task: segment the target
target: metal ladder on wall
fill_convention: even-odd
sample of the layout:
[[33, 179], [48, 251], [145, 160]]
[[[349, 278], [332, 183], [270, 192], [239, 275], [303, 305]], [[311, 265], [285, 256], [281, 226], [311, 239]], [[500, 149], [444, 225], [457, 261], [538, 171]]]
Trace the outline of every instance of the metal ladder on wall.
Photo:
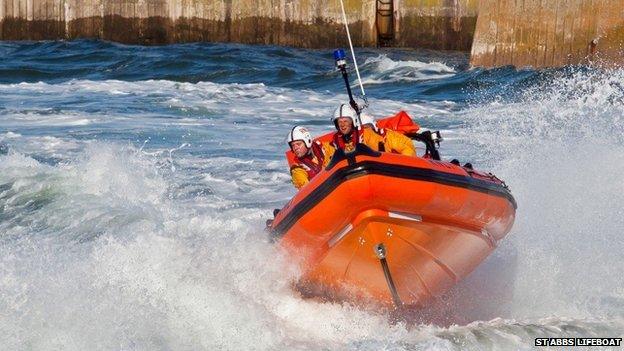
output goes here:
[[376, 25], [378, 40], [378, 46], [383, 47], [392, 45], [395, 37], [394, 29], [395, 25], [394, 14], [394, 6], [393, 4], [394, 0], [377, 0], [376, 5]]

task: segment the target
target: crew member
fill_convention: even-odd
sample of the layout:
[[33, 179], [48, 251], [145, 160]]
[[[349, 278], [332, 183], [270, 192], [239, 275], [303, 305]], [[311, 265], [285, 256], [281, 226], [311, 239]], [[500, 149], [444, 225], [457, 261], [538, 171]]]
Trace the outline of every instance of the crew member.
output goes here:
[[357, 142], [363, 143], [375, 151], [390, 152], [396, 153], [408, 156], [416, 156], [416, 151], [412, 142], [409, 138], [398, 132], [386, 129], [380, 129], [376, 127], [373, 117], [366, 115], [361, 115], [365, 126], [360, 128], [356, 111], [347, 104], [341, 104], [335, 111], [332, 120], [337, 130], [334, 134], [332, 145], [337, 149], [339, 148], [347, 152], [353, 151]]
[[319, 141], [313, 141], [308, 130], [301, 126], [294, 126], [287, 136], [287, 141], [291, 150], [295, 156], [295, 161], [291, 165], [290, 170], [293, 184], [298, 190], [305, 185], [325, 167], [326, 167], [334, 153], [334, 148], [328, 143], [323, 143]]

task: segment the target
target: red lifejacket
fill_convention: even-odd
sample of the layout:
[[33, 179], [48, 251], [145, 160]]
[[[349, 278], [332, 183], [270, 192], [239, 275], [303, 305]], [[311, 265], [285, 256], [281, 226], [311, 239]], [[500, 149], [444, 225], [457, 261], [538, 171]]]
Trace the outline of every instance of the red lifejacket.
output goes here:
[[[320, 141], [313, 141], [311, 149], [311, 153], [306, 154], [303, 158], [295, 157], [295, 164], [290, 168], [296, 167], [300, 167], [304, 169], [307, 173], [310, 180], [318, 174], [323, 168], [325, 156], [322, 149]], [[314, 157], [316, 157], [318, 164], [314, 162]]]
[[[341, 149], [341, 150], [345, 150], [346, 143], [344, 139], [345, 139], [343, 134], [339, 131], [338, 131], [334, 133], [333, 138], [332, 144], [336, 150]], [[350, 135], [350, 139], [354, 144], [361, 143], [362, 141], [362, 137], [363, 133], [361, 133], [359, 129], [354, 128], [351, 133]]]

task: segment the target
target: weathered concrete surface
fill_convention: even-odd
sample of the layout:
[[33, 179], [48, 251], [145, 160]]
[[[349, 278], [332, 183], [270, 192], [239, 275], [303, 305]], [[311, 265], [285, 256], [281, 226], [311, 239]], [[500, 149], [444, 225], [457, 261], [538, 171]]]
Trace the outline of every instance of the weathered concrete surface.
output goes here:
[[476, 66], [494, 67], [505, 65], [543, 67], [550, 67], [599, 61], [609, 64], [624, 64], [622, 51], [624, 44], [624, 0], [480, 0], [480, 10], [471, 55], [471, 65]]
[[[195, 41], [219, 41], [287, 45], [303, 47], [326, 47], [346, 44], [339, 2], [334, 0], [28, 0], [0, 0], [0, 39], [9, 40], [71, 39], [83, 37], [98, 38], [127, 43], [156, 44]], [[376, 46], [375, 15], [375, 0], [345, 0], [345, 7], [354, 44], [361, 46]]]
[[[69, 39], [87, 37], [130, 43], [151, 44], [197, 41], [254, 43], [285, 45], [301, 47], [332, 47], [346, 45], [339, 0], [0, 0], [0, 39], [11, 40]], [[470, 50], [476, 19], [476, 0], [344, 0], [354, 44], [358, 46], [374, 46], [379, 45], [443, 49]]]
[[[624, 29], [624, 0], [344, 0], [352, 36], [356, 46], [391, 46], [472, 51], [471, 65], [488, 67], [506, 65], [543, 67], [582, 63], [602, 59], [610, 63], [623, 63]], [[156, 44], [197, 41], [271, 44], [301, 47], [334, 47], [346, 45], [339, 0], [0, 0], [0, 40], [23, 40], [97, 38], [125, 43]]]
[[395, 42], [396, 46], [411, 47], [422, 47], [434, 49], [470, 51], [472, 44], [478, 11], [478, 0], [395, 0], [396, 36]]

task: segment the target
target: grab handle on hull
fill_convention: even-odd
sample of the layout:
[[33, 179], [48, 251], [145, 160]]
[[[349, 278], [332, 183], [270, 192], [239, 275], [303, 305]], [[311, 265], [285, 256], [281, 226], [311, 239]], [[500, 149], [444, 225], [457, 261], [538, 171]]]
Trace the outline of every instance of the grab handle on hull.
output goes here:
[[374, 250], [376, 255], [379, 259], [389, 289], [391, 293], [394, 304], [396, 308], [401, 308], [403, 304], [398, 293], [394, 282], [386, 259], [387, 255], [386, 249], [383, 243], [378, 243], [380, 244], [375, 245]]

